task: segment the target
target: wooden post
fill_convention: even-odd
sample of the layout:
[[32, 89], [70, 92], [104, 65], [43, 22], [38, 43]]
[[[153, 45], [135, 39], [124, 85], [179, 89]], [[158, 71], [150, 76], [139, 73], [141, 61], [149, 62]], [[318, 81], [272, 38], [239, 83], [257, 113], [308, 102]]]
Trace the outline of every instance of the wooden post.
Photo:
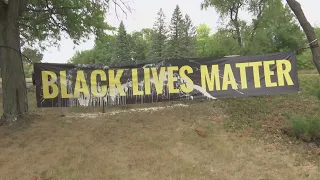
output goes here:
[[103, 100], [103, 108], [102, 113], [105, 113], [105, 102]]

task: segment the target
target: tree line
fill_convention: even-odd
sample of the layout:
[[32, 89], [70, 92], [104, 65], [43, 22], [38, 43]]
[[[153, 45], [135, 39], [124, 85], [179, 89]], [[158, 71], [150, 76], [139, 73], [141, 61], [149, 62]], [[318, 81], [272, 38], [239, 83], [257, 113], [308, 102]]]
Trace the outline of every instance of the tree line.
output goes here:
[[[198, 58], [209, 57], [220, 57], [230, 55], [238, 55], [259, 54], [297, 50], [307, 43], [305, 36], [288, 5], [284, 5], [280, 0], [274, 0], [269, 4], [247, 4], [246, 11], [252, 13], [252, 22], [247, 22], [239, 19], [237, 13], [239, 9], [235, 10], [231, 2], [229, 9], [225, 8], [225, 4], [214, 4], [226, 25], [220, 27], [214, 34], [208, 25], [204, 24], [194, 26], [191, 17], [187, 14], [184, 15], [177, 4], [169, 23], [161, 8], [157, 14], [157, 17], [152, 28], [146, 28], [139, 31], [135, 31], [131, 33], [127, 33], [125, 25], [121, 22], [114, 35], [104, 34], [96, 38], [94, 49], [77, 52], [68, 62], [83, 64], [89, 63], [104, 64], [115, 64], [147, 62], [168, 59]], [[312, 55], [310, 50], [297, 51], [298, 57], [298, 65], [299, 69], [315, 69], [312, 60]], [[204, 3], [201, 7], [206, 8], [213, 5]], [[316, 32], [320, 37], [320, 29], [316, 27]], [[230, 12], [232, 8], [234, 12]]]

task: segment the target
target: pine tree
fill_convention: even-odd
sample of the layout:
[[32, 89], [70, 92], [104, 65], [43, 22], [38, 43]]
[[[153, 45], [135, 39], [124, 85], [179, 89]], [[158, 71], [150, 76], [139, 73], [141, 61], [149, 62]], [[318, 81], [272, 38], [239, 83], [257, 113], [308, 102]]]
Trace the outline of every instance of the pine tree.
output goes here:
[[184, 57], [183, 53], [184, 49], [183, 46], [184, 26], [184, 21], [183, 16], [178, 5], [177, 5], [172, 16], [171, 20], [169, 38], [169, 45], [167, 51], [169, 59], [170, 58], [176, 59], [180, 59]]
[[122, 21], [121, 21], [116, 38], [114, 49], [112, 64], [119, 64], [128, 63], [132, 62], [130, 54], [130, 48], [129, 37], [127, 33], [124, 25]]
[[154, 23], [153, 30], [151, 36], [151, 44], [148, 55], [149, 59], [156, 60], [160, 60], [166, 58], [165, 50], [166, 48], [167, 38], [167, 34], [168, 32], [167, 27], [165, 21], [166, 18], [164, 13], [163, 12], [162, 8], [161, 8], [158, 13], [158, 16], [156, 22]]
[[196, 56], [196, 29], [191, 20], [190, 16], [186, 14], [185, 16], [184, 23], [184, 29], [183, 42], [182, 47], [183, 45], [184, 50], [182, 54], [183, 57], [186, 58], [191, 58]]

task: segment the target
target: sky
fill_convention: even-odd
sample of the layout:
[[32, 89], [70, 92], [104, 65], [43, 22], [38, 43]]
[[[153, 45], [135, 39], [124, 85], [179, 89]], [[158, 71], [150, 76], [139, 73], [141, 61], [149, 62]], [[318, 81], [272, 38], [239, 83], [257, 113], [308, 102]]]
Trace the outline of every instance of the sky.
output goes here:
[[[112, 7], [108, 13], [106, 21], [111, 25], [115, 27], [118, 27], [121, 20], [123, 21], [128, 32], [138, 31], [144, 28], [152, 28], [157, 16], [157, 12], [162, 8], [166, 16], [168, 23], [177, 4], [179, 6], [182, 13], [190, 16], [195, 26], [204, 23], [211, 27], [213, 33], [215, 32], [219, 26], [219, 16], [213, 8], [210, 8], [206, 10], [201, 10], [200, 5], [203, 0], [126, 0], [132, 11], [127, 13], [127, 16], [118, 9], [117, 15]], [[94, 46], [94, 39], [92, 38], [85, 42], [78, 45], [74, 45], [71, 39], [64, 38], [59, 42], [60, 47], [51, 47], [44, 51], [43, 62], [56, 63], [65, 63], [78, 51], [90, 49]], [[312, 25], [316, 25], [320, 24], [320, 18], [319, 14], [320, 0], [298, 0], [302, 7], [307, 18]], [[246, 19], [247, 18], [246, 14], [242, 14], [242, 18]]]

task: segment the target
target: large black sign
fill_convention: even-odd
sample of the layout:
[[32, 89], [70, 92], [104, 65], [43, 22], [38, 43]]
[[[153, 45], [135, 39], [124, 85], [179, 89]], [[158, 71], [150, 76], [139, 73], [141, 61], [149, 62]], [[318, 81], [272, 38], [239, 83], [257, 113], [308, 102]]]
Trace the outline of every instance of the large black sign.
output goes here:
[[42, 63], [35, 64], [34, 69], [34, 80], [36, 85], [37, 103], [37, 107], [56, 107], [91, 106], [114, 105], [152, 103], [164, 101], [189, 100], [198, 99], [215, 99], [233, 97], [241, 97], [271, 95], [289, 93], [295, 93], [299, 91], [296, 63], [296, 55], [292, 52], [286, 53], [276, 53], [270, 54], [216, 58], [169, 60], [152, 63], [133, 64], [118, 66], [111, 66], [95, 64], [64, 64]]

